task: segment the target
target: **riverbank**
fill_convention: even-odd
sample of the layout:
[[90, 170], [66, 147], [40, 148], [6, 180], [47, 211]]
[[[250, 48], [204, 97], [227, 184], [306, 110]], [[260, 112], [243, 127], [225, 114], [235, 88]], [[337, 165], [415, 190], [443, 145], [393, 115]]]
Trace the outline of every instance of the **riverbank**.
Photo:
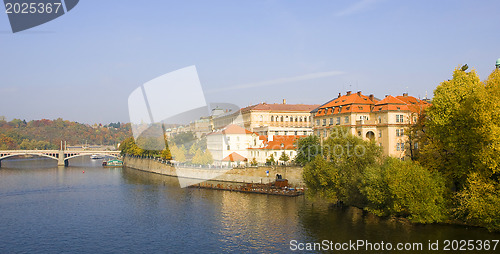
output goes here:
[[[289, 185], [293, 187], [304, 188], [305, 184], [302, 177], [303, 168], [294, 166], [273, 166], [251, 167], [235, 168], [227, 170], [221, 169], [191, 168], [182, 168], [183, 174], [179, 176], [175, 167], [165, 163], [160, 160], [145, 158], [124, 156], [126, 157], [123, 158], [125, 166], [131, 168], [147, 172], [170, 176], [197, 179], [209, 179], [212, 181], [240, 183], [262, 183], [266, 184], [274, 181], [277, 174], [280, 174], [283, 178], [288, 180]], [[213, 175], [216, 177], [209, 177]]]

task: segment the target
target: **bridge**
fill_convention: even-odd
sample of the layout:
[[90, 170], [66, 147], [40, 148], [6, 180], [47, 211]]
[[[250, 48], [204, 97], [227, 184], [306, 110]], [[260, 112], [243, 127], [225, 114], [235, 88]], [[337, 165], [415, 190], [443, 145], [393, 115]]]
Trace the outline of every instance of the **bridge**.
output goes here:
[[95, 154], [100, 155], [116, 157], [120, 157], [120, 151], [104, 151], [82, 150], [0, 150], [0, 168], [1, 166], [1, 160], [11, 157], [23, 155], [31, 155], [51, 158], [57, 160], [59, 166], [69, 166], [69, 159], [81, 156], [87, 156]]

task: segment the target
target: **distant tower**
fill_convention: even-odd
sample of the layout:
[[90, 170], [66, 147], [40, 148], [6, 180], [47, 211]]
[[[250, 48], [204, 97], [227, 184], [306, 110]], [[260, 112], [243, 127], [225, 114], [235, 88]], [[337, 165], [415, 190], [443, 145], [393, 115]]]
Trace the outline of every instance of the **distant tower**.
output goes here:
[[498, 60], [497, 58], [496, 64], [496, 68], [499, 69], [500, 69], [500, 57]]

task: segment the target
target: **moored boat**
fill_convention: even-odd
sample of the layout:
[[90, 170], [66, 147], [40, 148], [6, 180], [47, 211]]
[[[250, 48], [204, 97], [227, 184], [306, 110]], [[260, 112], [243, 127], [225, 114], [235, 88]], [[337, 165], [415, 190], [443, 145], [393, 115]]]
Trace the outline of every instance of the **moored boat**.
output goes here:
[[117, 159], [113, 159], [108, 161], [103, 161], [102, 166], [105, 167], [122, 167], [123, 165], [123, 161]]

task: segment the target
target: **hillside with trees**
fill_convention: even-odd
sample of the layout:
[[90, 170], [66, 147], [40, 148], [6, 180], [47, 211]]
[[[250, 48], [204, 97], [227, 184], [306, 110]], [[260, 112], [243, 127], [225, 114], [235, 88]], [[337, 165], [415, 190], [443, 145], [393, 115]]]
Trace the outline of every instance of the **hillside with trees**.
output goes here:
[[107, 125], [97, 124], [93, 126], [76, 122], [71, 122], [60, 118], [55, 120], [51, 120], [45, 119], [28, 121], [17, 119], [10, 121], [5, 121], [2, 117], [0, 120], [0, 150], [25, 149], [59, 149], [60, 141], [66, 141], [68, 146], [82, 145], [86, 144], [91, 145], [110, 145], [115, 146], [127, 137], [131, 136], [131, 131], [130, 124], [112, 123]]

